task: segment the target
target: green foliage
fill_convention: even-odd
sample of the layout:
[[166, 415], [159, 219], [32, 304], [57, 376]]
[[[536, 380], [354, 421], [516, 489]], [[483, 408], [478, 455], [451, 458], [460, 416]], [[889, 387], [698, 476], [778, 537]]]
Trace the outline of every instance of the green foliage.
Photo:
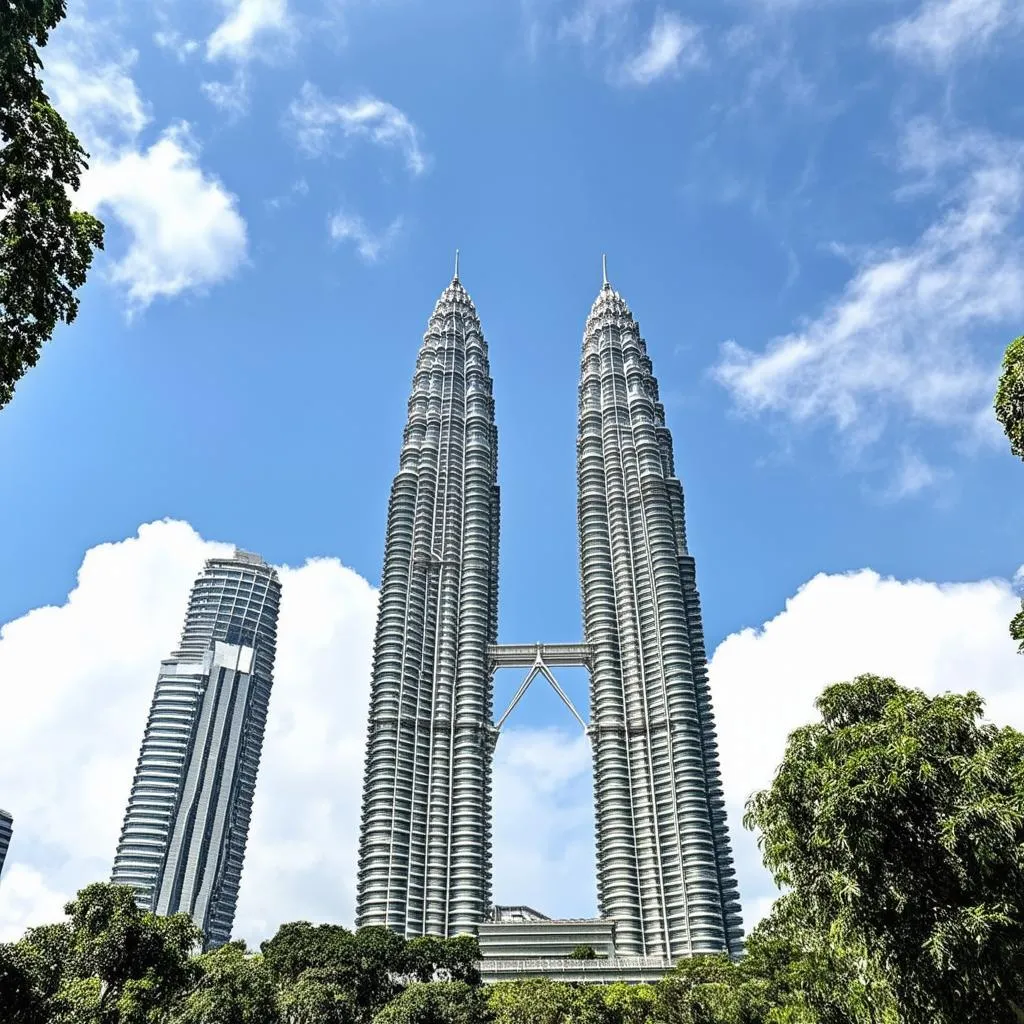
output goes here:
[[603, 999], [611, 1020], [618, 1024], [646, 1024], [653, 1016], [656, 998], [656, 988], [647, 984], [631, 984], [617, 982], [607, 985], [603, 990]]
[[196, 956], [199, 934], [186, 917], [160, 918], [138, 911], [130, 891], [111, 885], [88, 886], [67, 908], [68, 922], [32, 930], [19, 942], [0, 946], [0, 1020], [5, 1024], [956, 1024], [968, 1020], [994, 1024], [1024, 1023], [1024, 735], [983, 722], [981, 700], [974, 694], [931, 697], [874, 675], [827, 688], [816, 703], [821, 719], [793, 733], [770, 789], [755, 796], [748, 806], [748, 825], [759, 829], [766, 864], [787, 892], [749, 937], [745, 958], [737, 963], [722, 955], [684, 958], [657, 985], [568, 984], [541, 978], [482, 987], [475, 968], [480, 948], [473, 937], [405, 939], [385, 929], [287, 923], [253, 955], [239, 942]]
[[178, 1003], [170, 1015], [169, 1024], [279, 1024], [282, 1019], [278, 1006], [275, 986], [263, 958], [258, 955], [248, 956], [244, 943], [230, 943], [197, 958], [198, 982]]
[[1005, 352], [1002, 368], [995, 398], [995, 409], [996, 415], [1004, 430], [1010, 443], [1011, 452], [1024, 461], [1024, 335], [1012, 341]]
[[95, 250], [103, 246], [103, 226], [93, 215], [73, 210], [69, 193], [78, 189], [87, 157], [76, 137], [48, 100], [38, 76], [42, 64], [37, 49], [45, 45], [50, 31], [66, 16], [65, 0], [2, 0], [0, 23], [0, 356], [0, 409], [11, 400], [17, 380], [37, 361], [42, 344], [51, 337], [58, 322], [72, 323], [80, 306], [74, 292], [83, 285]]
[[494, 1024], [613, 1024], [614, 1019], [610, 1010], [605, 1004], [601, 987], [593, 985], [576, 986], [544, 979], [532, 979], [527, 981], [500, 983], [489, 988], [487, 1000]]
[[290, 1024], [355, 1024], [361, 1017], [350, 988], [344, 984], [337, 971], [323, 968], [308, 968], [301, 973], [295, 983], [282, 991], [280, 997], [285, 1020]]
[[583, 960], [592, 960], [597, 958], [596, 952], [592, 946], [585, 944], [580, 944], [575, 947], [569, 955], [568, 959]]
[[418, 982], [412, 984], [383, 1008], [374, 1019], [374, 1024], [481, 1024], [488, 1019], [486, 1006], [477, 989], [463, 982], [442, 982], [424, 983]]
[[278, 984], [294, 984], [306, 969], [339, 969], [351, 959], [353, 938], [352, 933], [341, 926], [329, 925], [314, 926], [307, 922], [293, 922], [281, 926], [273, 938], [262, 943], [261, 950], [268, 970]]
[[1021, 609], [1011, 621], [1010, 628], [1010, 637], [1019, 643], [1018, 652], [1024, 655], [1024, 601], [1022, 601]]
[[862, 965], [865, 983], [884, 975], [905, 1024], [959, 1024], [968, 1005], [975, 1019], [994, 1024], [1017, 1021], [1014, 1005], [1024, 1006], [1024, 978], [1019, 971], [1024, 949], [1024, 736], [981, 722], [983, 703], [976, 694], [930, 697], [885, 679], [867, 675], [827, 688], [817, 702], [822, 721], [794, 731], [771, 788], [755, 796], [748, 806], [747, 824], [761, 830], [765, 862], [779, 884], [792, 890], [804, 928], [836, 951], [843, 966]]

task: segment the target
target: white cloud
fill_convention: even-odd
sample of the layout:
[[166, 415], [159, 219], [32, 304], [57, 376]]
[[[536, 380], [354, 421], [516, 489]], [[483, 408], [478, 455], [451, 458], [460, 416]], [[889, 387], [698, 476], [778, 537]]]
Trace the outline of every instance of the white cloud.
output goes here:
[[890, 484], [881, 496], [888, 500], [898, 500], [916, 496], [947, 481], [950, 476], [949, 470], [933, 466], [921, 454], [904, 445], [900, 453], [900, 459]]
[[[177, 642], [190, 585], [205, 558], [230, 552], [231, 546], [203, 541], [186, 522], [159, 522], [141, 526], [136, 537], [92, 548], [85, 556], [74, 588], [65, 603], [32, 611], [0, 629], [0, 700], [4, 708], [4, 742], [0, 750], [0, 793], [15, 818], [15, 832], [0, 888], [0, 941], [18, 937], [26, 927], [59, 919], [61, 905], [83, 885], [109, 876], [159, 664]], [[356, 855], [376, 592], [365, 580], [333, 559], [313, 559], [301, 567], [280, 569], [283, 589], [274, 684], [234, 933], [256, 944], [287, 920], [352, 922]], [[594, 889], [588, 752], [579, 734], [563, 738], [557, 730], [504, 731], [498, 745], [495, 788], [499, 798], [497, 879], [509, 899], [520, 892], [547, 908], [590, 906]]]
[[1000, 579], [954, 584], [894, 580], [865, 569], [856, 573], [816, 576], [787, 601], [785, 610], [759, 629], [747, 629], [729, 636], [716, 650], [709, 670], [718, 726], [723, 778], [748, 930], [770, 906], [775, 887], [761, 865], [754, 836], [741, 827], [743, 804], [753, 792], [768, 785], [784, 751], [786, 738], [793, 729], [814, 719], [813, 701], [826, 685], [867, 673], [890, 676], [903, 685], [931, 692], [976, 690], [987, 699], [987, 714], [998, 724], [1024, 727], [1024, 692], [1021, 661], [1006, 628], [1017, 606], [1009, 581]]
[[201, 83], [201, 89], [203, 93], [212, 104], [232, 119], [240, 117], [247, 113], [249, 106], [248, 79], [243, 69], [238, 69], [229, 81], [209, 81]]
[[981, 54], [998, 37], [1024, 27], [1024, 9], [1017, 0], [924, 0], [915, 13], [880, 30], [875, 37], [880, 44], [891, 48], [901, 56], [914, 61], [928, 63], [941, 70], [947, 68], [959, 58]]
[[402, 218], [396, 218], [381, 232], [376, 233], [370, 230], [358, 215], [338, 211], [329, 219], [329, 234], [334, 241], [350, 241], [354, 243], [361, 258], [367, 263], [375, 263], [388, 252], [400, 234], [403, 226]]
[[291, 43], [294, 33], [294, 27], [288, 5], [288, 0], [222, 0], [228, 9], [226, 16], [207, 40], [206, 50], [208, 59], [214, 60], [224, 58], [240, 62], [246, 61], [256, 56], [272, 56], [277, 48], [285, 47]]
[[[219, 180], [201, 167], [199, 148], [186, 122], [169, 126], [148, 146], [141, 141], [150, 117], [130, 72], [136, 56], [131, 51], [107, 55], [116, 38], [108, 26], [89, 24], [78, 15], [62, 26], [44, 52], [46, 87], [91, 156], [76, 202], [103, 217], [112, 213], [127, 234], [127, 252], [110, 265], [109, 277], [124, 287], [131, 310], [143, 308], [158, 296], [169, 297], [188, 290], [205, 288], [230, 276], [246, 258], [246, 226], [237, 209], [237, 200]], [[108, 250], [116, 248], [108, 236]]]
[[998, 353], [978, 354], [977, 335], [986, 328], [1009, 323], [1024, 312], [1024, 245], [1019, 224], [1024, 196], [1024, 145], [978, 134], [945, 139], [929, 121], [912, 123], [903, 138], [901, 156], [903, 169], [917, 176], [915, 191], [942, 189], [934, 222], [911, 244], [877, 249], [857, 258], [857, 270], [842, 292], [800, 330], [772, 341], [762, 353], [727, 342], [714, 372], [741, 410], [751, 413], [775, 413], [794, 423], [831, 422], [855, 447], [878, 438], [891, 415], [901, 415], [919, 423], [952, 427], [971, 438], [992, 436], [994, 420], [990, 407]]
[[[685, 68], [696, 66], [703, 62], [705, 55], [698, 28], [675, 12], [658, 8], [642, 42], [637, 45], [636, 0], [583, 0], [570, 13], [559, 20], [555, 36], [561, 41], [577, 44], [589, 56], [599, 55], [605, 64], [608, 81], [617, 85], [648, 85], [663, 76], [677, 74]], [[543, 23], [537, 14], [527, 13], [532, 48], [543, 33]]]
[[143, 308], [158, 297], [170, 297], [188, 290], [199, 290], [227, 278], [246, 257], [246, 227], [235, 208], [235, 199], [218, 180], [199, 167], [199, 150], [186, 123], [167, 128], [157, 141], [145, 151], [127, 150], [109, 158], [98, 160], [83, 179], [80, 199], [84, 206], [100, 213], [111, 210], [132, 237], [126, 254], [112, 266], [111, 279], [125, 287], [132, 308]]
[[[109, 875], [159, 663], [176, 644], [190, 585], [205, 558], [229, 552], [231, 546], [204, 541], [186, 522], [147, 523], [130, 539], [88, 550], [66, 603], [34, 610], [0, 629], [0, 700], [5, 710], [5, 740], [0, 752], [0, 793], [15, 818], [15, 833], [0, 889], [0, 941], [18, 937], [26, 927], [58, 919], [61, 905], [82, 885]], [[774, 890], [760, 865], [754, 840], [738, 823], [746, 797], [769, 783], [790, 730], [813, 717], [813, 700], [825, 685], [868, 671], [930, 691], [976, 689], [987, 698], [993, 721], [1024, 727], [1020, 660], [1005, 628], [1018, 603], [1006, 579], [954, 584], [884, 579], [867, 570], [843, 575], [819, 575], [804, 586], [768, 624], [731, 635], [716, 650], [710, 668], [725, 783], [748, 926], [769, 907]], [[235, 931], [256, 944], [287, 920], [352, 922], [356, 852], [376, 592], [367, 582], [332, 558], [281, 569], [283, 589], [276, 670]], [[560, 729], [513, 728], [500, 735], [495, 759], [495, 897], [500, 902], [527, 903], [548, 914], [593, 914], [596, 900], [590, 750], [582, 734]]]
[[197, 40], [185, 37], [176, 30], [167, 28], [154, 32], [153, 41], [158, 47], [167, 51], [174, 55], [182, 63], [199, 50], [199, 44]]
[[493, 811], [494, 900], [497, 904], [530, 906], [550, 916], [569, 917], [596, 915], [596, 880], [591, 749], [581, 730], [569, 731], [562, 728], [532, 729], [515, 727], [502, 730], [495, 752]]
[[703, 60], [703, 49], [700, 42], [700, 30], [674, 13], [659, 11], [651, 28], [647, 43], [643, 50], [627, 60], [623, 66], [622, 73], [624, 79], [638, 85], [647, 85], [655, 80], [668, 74], [678, 73], [682, 68], [695, 66]]
[[346, 137], [364, 137], [381, 147], [398, 149], [402, 153], [408, 170], [415, 175], [420, 175], [427, 169], [428, 159], [421, 146], [419, 131], [406, 114], [391, 104], [371, 96], [364, 96], [350, 103], [342, 103], [327, 99], [309, 82], [303, 85], [298, 98], [290, 106], [289, 120], [301, 147], [314, 156], [328, 150], [333, 132], [337, 129]]
[[558, 30], [559, 38], [573, 39], [584, 46], [597, 45], [602, 46], [611, 45], [628, 24], [628, 16], [635, 0], [583, 0], [571, 14], [561, 19]]

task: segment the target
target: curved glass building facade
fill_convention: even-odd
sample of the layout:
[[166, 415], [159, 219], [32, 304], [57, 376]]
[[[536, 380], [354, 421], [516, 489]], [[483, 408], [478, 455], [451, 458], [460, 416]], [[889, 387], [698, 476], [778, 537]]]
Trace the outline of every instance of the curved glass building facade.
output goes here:
[[163, 914], [188, 912], [204, 932], [208, 948], [229, 941], [234, 917], [273, 677], [280, 585], [276, 571], [256, 555], [238, 551], [233, 558], [209, 559], [192, 589], [179, 648], [161, 664], [115, 860], [112, 881], [133, 887], [140, 907]]

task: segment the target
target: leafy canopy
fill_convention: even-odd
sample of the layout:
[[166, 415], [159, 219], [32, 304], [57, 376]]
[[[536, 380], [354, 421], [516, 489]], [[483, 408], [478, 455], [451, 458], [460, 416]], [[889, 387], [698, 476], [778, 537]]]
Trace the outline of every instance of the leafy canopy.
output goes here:
[[1018, 1021], [1016, 1009], [1024, 1004], [1024, 735], [982, 721], [983, 702], [976, 694], [928, 696], [875, 675], [828, 687], [816, 703], [822, 720], [793, 732], [771, 788], [756, 795], [748, 805], [747, 824], [760, 830], [765, 862], [779, 885], [791, 889], [807, 928], [835, 949], [862, 960], [866, 975], [885, 975], [905, 1024], [951, 1024], [962, 1021], [965, 1005], [989, 1024]]
[[80, 307], [75, 291], [83, 285], [94, 254], [103, 244], [103, 225], [91, 214], [73, 210], [70, 193], [78, 189], [87, 154], [47, 97], [38, 74], [43, 66], [38, 51], [67, 12], [65, 0], [0, 0], [0, 409], [12, 399], [16, 382], [37, 362], [42, 344], [51, 337], [58, 322], [72, 323]]

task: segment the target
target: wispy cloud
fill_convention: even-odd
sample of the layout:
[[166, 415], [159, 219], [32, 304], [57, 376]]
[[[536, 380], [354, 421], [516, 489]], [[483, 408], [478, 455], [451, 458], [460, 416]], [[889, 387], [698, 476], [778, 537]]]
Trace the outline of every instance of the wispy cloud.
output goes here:
[[1024, 9], [1019, 0], [924, 0], [916, 12], [878, 31], [875, 36], [876, 42], [893, 50], [905, 58], [944, 69], [959, 59], [980, 54], [1001, 35], [1024, 28]]
[[[557, 21], [554, 38], [563, 43], [578, 46], [588, 58], [603, 64], [607, 80], [618, 86], [646, 86], [659, 79], [703, 63], [706, 55], [699, 28], [674, 11], [658, 8], [646, 30], [638, 17], [636, 0], [582, 0]], [[542, 35], [542, 22], [532, 7], [527, 7], [527, 19], [532, 49], [536, 49], [537, 41]]]
[[209, 37], [206, 44], [207, 58], [211, 60], [223, 59], [244, 62], [258, 56], [269, 56], [294, 39], [295, 27], [287, 0], [222, 0], [228, 11], [224, 19]]
[[641, 51], [626, 60], [622, 68], [622, 77], [627, 81], [639, 85], [646, 85], [666, 75], [679, 73], [682, 68], [695, 66], [704, 60], [704, 49], [700, 40], [700, 30], [673, 12], [659, 11], [651, 28], [646, 45]]
[[856, 258], [856, 271], [842, 292], [800, 330], [774, 340], [760, 353], [729, 341], [713, 374], [728, 389], [737, 406], [748, 413], [774, 413], [793, 423], [830, 422], [853, 446], [862, 446], [881, 435], [889, 415], [901, 414], [919, 422], [950, 427], [971, 438], [992, 434], [991, 392], [995, 370], [972, 344], [978, 331], [1024, 315], [1024, 248], [1020, 220], [1024, 197], [1024, 144], [978, 133], [947, 137], [929, 120], [911, 123], [902, 139], [902, 168], [914, 177], [915, 189], [937, 192], [940, 202], [934, 222], [911, 244], [876, 249]]
[[558, 28], [558, 37], [573, 40], [584, 46], [599, 45], [605, 46], [615, 42], [619, 33], [625, 29], [634, 0], [583, 0], [571, 13], [560, 20]]
[[336, 242], [349, 241], [353, 243], [361, 259], [368, 264], [376, 263], [390, 250], [401, 233], [404, 220], [400, 217], [394, 219], [383, 231], [375, 232], [369, 229], [360, 216], [344, 211], [338, 211], [329, 220], [329, 236]]
[[419, 131], [406, 114], [393, 105], [372, 96], [363, 96], [348, 104], [327, 99], [309, 82], [303, 85], [298, 98], [291, 105], [288, 119], [302, 148], [311, 154], [321, 154], [329, 148], [334, 133], [339, 130], [344, 137], [363, 137], [380, 146], [400, 150], [410, 173], [419, 175], [425, 172], [429, 162], [421, 144]]
[[197, 52], [200, 44], [197, 40], [185, 37], [178, 31], [170, 28], [166, 28], [154, 33], [153, 40], [158, 47], [173, 54], [179, 61], [183, 62]]
[[248, 76], [239, 67], [229, 81], [209, 81], [201, 83], [201, 90], [208, 100], [231, 119], [240, 117], [247, 113], [249, 108], [249, 99]]

